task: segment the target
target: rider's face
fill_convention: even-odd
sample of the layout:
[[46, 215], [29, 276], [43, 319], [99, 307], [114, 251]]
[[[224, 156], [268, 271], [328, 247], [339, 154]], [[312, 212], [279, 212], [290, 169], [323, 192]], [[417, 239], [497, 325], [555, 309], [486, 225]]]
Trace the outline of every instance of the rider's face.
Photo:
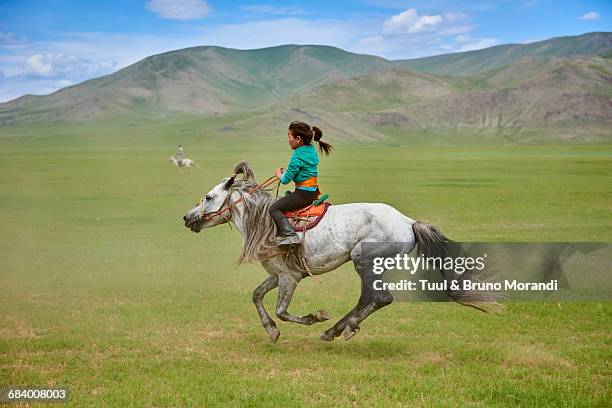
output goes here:
[[289, 128], [288, 130], [288, 143], [293, 150], [294, 150], [300, 146], [303, 145], [301, 138], [298, 136], [299, 137], [294, 137], [291, 130]]

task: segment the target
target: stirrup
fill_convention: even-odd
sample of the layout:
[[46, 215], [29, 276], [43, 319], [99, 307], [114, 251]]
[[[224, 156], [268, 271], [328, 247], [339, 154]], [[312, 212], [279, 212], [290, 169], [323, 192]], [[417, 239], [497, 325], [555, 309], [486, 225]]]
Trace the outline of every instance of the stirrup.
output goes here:
[[282, 237], [284, 238], [278, 243], [278, 247], [283, 250], [290, 249], [295, 246], [297, 246], [302, 245], [302, 241], [298, 234], [297, 234], [286, 237]]

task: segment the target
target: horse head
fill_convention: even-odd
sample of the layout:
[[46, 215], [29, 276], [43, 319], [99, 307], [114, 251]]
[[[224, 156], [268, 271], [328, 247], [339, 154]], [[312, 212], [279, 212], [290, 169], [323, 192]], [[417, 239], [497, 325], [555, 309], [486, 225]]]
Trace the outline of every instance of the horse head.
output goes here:
[[183, 220], [186, 227], [197, 233], [203, 229], [226, 223], [230, 220], [231, 212], [229, 209], [229, 201], [233, 186], [238, 175], [242, 175], [242, 181], [250, 181], [255, 179], [254, 173], [248, 162], [241, 161], [235, 166], [232, 177], [225, 177], [206, 194], [202, 198], [198, 204], [197, 204], [184, 215]]

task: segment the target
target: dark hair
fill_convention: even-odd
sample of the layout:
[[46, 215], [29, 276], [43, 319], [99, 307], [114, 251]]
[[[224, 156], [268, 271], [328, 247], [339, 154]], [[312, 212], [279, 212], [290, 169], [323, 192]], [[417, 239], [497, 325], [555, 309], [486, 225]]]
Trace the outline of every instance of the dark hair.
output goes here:
[[310, 145], [313, 138], [319, 145], [319, 150], [323, 152], [328, 156], [331, 151], [333, 146], [320, 140], [323, 135], [322, 130], [315, 126], [311, 127], [311, 126], [304, 122], [294, 121], [289, 124], [289, 129], [294, 137], [300, 137], [305, 145]]

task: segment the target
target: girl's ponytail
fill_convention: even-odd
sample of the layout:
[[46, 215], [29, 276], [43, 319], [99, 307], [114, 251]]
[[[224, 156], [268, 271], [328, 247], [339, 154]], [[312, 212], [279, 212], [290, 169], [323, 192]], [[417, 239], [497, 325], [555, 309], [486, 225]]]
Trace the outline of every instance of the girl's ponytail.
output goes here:
[[329, 155], [331, 151], [333, 146], [332, 145], [327, 143], [320, 140], [321, 139], [323, 135], [322, 131], [318, 127], [314, 126], [310, 129], [312, 129], [313, 138], [319, 145], [319, 150], [323, 152], [327, 155]]

